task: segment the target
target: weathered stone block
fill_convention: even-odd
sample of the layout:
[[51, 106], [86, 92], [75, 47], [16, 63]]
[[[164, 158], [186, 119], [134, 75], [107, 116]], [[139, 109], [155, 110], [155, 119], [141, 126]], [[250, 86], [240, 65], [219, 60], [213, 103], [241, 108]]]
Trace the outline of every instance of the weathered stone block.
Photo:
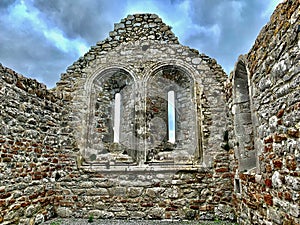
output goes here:
[[127, 195], [128, 197], [133, 198], [141, 196], [143, 189], [144, 188], [140, 188], [130, 187], [127, 189]]
[[71, 217], [72, 213], [72, 212], [71, 208], [65, 207], [58, 207], [56, 211], [56, 212], [58, 216], [63, 218], [67, 218]]

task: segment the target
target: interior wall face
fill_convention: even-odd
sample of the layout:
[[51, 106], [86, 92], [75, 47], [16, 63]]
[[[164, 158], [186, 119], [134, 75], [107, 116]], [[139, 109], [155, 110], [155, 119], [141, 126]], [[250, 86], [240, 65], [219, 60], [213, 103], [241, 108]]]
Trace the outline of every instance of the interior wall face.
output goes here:
[[[232, 190], [232, 173], [228, 159], [233, 156], [221, 146], [226, 125], [225, 99], [224, 82], [227, 76], [216, 63], [205, 56], [201, 56], [181, 45], [152, 41], [124, 43], [103, 55], [99, 54], [83, 70], [76, 80], [76, 87], [71, 94], [73, 98], [70, 105], [83, 105], [79, 107], [72, 107], [72, 115], [79, 121], [72, 121], [79, 151], [72, 155], [77, 157], [77, 163], [73, 165], [72, 179], [60, 179], [61, 188], [69, 193], [69, 197], [65, 196], [57, 201], [56, 211], [60, 216], [67, 217], [71, 216], [80, 217], [93, 213], [98, 218], [117, 218], [168, 219], [183, 218], [188, 219], [213, 218], [217, 215], [221, 218], [233, 218], [232, 206], [225, 201], [230, 201], [230, 194]], [[113, 133], [114, 115], [115, 93], [121, 93], [121, 110], [120, 143], [113, 141]], [[169, 141], [168, 95], [169, 91], [174, 91], [175, 113], [175, 143]], [[99, 129], [96, 138], [91, 140], [80, 134]], [[70, 200], [75, 193], [79, 193], [76, 200]], [[79, 67], [75, 67], [73, 73], [78, 73]], [[59, 86], [64, 91], [67, 84]], [[91, 142], [90, 149], [84, 144]], [[64, 77], [72, 76], [72, 71]]]
[[[255, 145], [255, 151], [257, 155], [257, 168], [250, 171], [237, 170], [237, 175], [240, 180], [240, 193], [235, 193], [238, 219], [239, 224], [300, 224], [299, 202], [300, 190], [299, 185], [300, 181], [299, 174], [300, 162], [299, 158], [300, 134], [299, 126], [300, 120], [299, 106], [300, 100], [300, 80], [299, 71], [300, 65], [299, 46], [299, 29], [300, 1], [286, 1], [277, 7], [268, 24], [263, 28], [250, 52], [245, 57], [245, 64], [248, 74], [249, 94], [251, 102], [250, 107]], [[239, 115], [235, 115], [235, 121], [240, 121]]]

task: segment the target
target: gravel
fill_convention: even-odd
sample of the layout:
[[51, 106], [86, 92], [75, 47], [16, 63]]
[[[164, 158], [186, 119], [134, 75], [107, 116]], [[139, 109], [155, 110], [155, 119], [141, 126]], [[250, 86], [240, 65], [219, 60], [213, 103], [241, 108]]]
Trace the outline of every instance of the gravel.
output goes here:
[[52, 225], [235, 225], [238, 223], [234, 223], [226, 221], [187, 221], [181, 220], [182, 221], [153, 220], [96, 220], [96, 219], [92, 222], [88, 222], [88, 219], [53, 219], [42, 224], [47, 225], [45, 224]]

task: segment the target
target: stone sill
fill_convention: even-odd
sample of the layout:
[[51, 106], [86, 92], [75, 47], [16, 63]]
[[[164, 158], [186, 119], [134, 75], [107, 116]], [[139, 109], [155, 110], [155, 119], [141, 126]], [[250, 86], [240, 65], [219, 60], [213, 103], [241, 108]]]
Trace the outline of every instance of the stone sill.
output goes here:
[[111, 165], [108, 167], [107, 165], [99, 164], [85, 164], [81, 166], [80, 165], [80, 170], [84, 171], [85, 172], [108, 172], [106, 173], [113, 172], [159, 172], [178, 171], [199, 172], [207, 172], [210, 168], [202, 166], [203, 165], [182, 164], [166, 164], [158, 163], [155, 165], [151, 164], [151, 165], [147, 164], [139, 165]]

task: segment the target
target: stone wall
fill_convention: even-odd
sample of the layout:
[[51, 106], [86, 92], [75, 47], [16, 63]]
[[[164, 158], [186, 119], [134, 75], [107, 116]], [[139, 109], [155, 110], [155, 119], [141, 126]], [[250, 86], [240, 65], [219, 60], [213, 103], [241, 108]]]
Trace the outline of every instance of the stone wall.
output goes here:
[[0, 224], [7, 224], [18, 223], [23, 224], [30, 224], [39, 223], [48, 218], [53, 217], [54, 209], [53, 205], [55, 194], [54, 188], [55, 182], [59, 176], [56, 172], [62, 168], [63, 153], [61, 151], [67, 138], [60, 139], [59, 136], [66, 135], [63, 133], [62, 114], [64, 111], [62, 108], [64, 100], [55, 97], [52, 93], [47, 90], [45, 85], [39, 83], [35, 80], [29, 79], [11, 70], [0, 65], [0, 97], [1, 101], [0, 110], [0, 153], [1, 157], [0, 164]]
[[[240, 79], [244, 79], [243, 83], [248, 87], [248, 94], [243, 102], [248, 104], [246, 120], [235, 110], [236, 133], [241, 132], [236, 138], [237, 142], [247, 143], [250, 148], [242, 150], [243, 156], [237, 145], [235, 146], [236, 156], [239, 161], [239, 167], [236, 178], [236, 191], [234, 198], [236, 202], [237, 212], [240, 224], [300, 224], [299, 202], [300, 188], [299, 168], [300, 164], [299, 152], [300, 140], [300, 101], [299, 50], [300, 12], [299, 1], [287, 1], [279, 5], [271, 18], [270, 22], [263, 28], [250, 52], [245, 56], [240, 58], [232, 77], [234, 83]], [[247, 156], [249, 161], [254, 161], [246, 166], [241, 164], [241, 160], [248, 151], [253, 152], [253, 148], [255, 153]], [[237, 97], [238, 93], [233, 90], [233, 101], [238, 102]]]
[[[160, 18], [152, 14], [139, 14], [128, 17], [115, 25], [115, 29], [105, 41], [97, 43], [85, 56], [70, 66], [57, 86], [56, 91], [70, 97], [70, 101], [65, 106], [70, 112], [68, 123], [73, 127], [74, 141], [78, 147], [65, 152], [71, 156], [77, 157], [77, 162], [69, 162], [73, 170], [58, 180], [57, 199], [55, 206], [58, 215], [62, 217], [87, 217], [92, 214], [97, 218], [168, 219], [212, 219], [216, 217], [233, 220], [234, 216], [230, 203], [233, 186], [232, 171], [228, 161], [234, 156], [228, 153], [228, 149], [223, 147], [228, 118], [224, 83], [227, 77], [216, 61], [187, 47], [180, 45], [168, 26], [162, 23]], [[176, 91], [176, 145], [167, 141], [167, 95], [169, 90]], [[113, 142], [113, 119], [114, 99], [117, 92], [126, 101], [121, 107], [122, 115], [120, 143]]]

